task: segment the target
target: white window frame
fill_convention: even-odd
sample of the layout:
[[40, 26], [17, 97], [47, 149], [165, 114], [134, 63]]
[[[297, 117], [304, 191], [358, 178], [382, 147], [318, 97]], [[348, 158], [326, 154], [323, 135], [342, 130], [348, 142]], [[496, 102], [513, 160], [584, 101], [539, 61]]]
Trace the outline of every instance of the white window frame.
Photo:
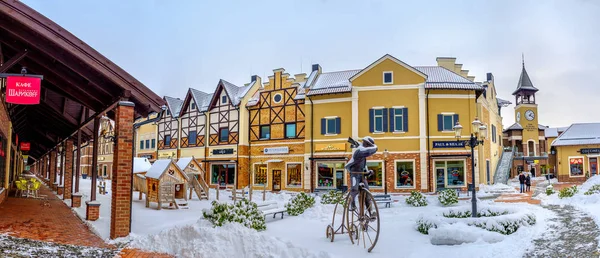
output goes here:
[[[435, 159], [434, 158], [433, 163], [434, 170], [441, 167], [436, 166], [435, 162], [439, 161], [443, 161], [446, 162], [444, 167], [445, 171], [444, 178], [444, 185], [445, 189], [454, 189], [464, 187], [468, 186], [467, 185], [468, 177], [467, 179], [468, 174], [467, 169], [467, 163], [466, 159]], [[448, 174], [447, 167], [447, 162], [449, 161], [462, 161], [464, 166], [464, 181], [463, 185], [450, 186], [448, 185], [448, 181], [447, 172]]]
[[[416, 160], [414, 159], [398, 159], [393, 161], [394, 163], [394, 189], [399, 189], [397, 190], [406, 189], [416, 189]], [[398, 187], [397, 184], [398, 178], [397, 167], [397, 163], [399, 162], [412, 162], [413, 164], [413, 178], [412, 176], [413, 183], [412, 187]]]
[[[585, 177], [586, 171], [586, 166], [585, 166], [587, 162], [586, 161], [585, 156], [568, 156], [568, 161], [567, 159], [568, 166], [569, 170], [568, 168], [569, 177], [572, 178], [576, 178]], [[571, 167], [570, 160], [573, 158], [580, 158], [583, 160], [582, 165], [582, 175], [578, 176], [575, 176], [571, 175]], [[588, 161], [589, 163], [589, 158]]]
[[[281, 103], [283, 101], [283, 97], [281, 93], [277, 93], [273, 95], [273, 102], [276, 103]], [[281, 97], [280, 101], [276, 101], [275, 98], [276, 96], [280, 96]]]
[[334, 128], [333, 133], [329, 133], [329, 120], [333, 120], [334, 122], [334, 124], [336, 124], [335, 122], [337, 118], [340, 118], [337, 116], [332, 116], [328, 117], [324, 117], [325, 121], [325, 135], [328, 136], [333, 136], [337, 135], [337, 128]]
[[[455, 125], [457, 121], [454, 121], [454, 115], [456, 115], [456, 113], [441, 113], [442, 117], [442, 132], [454, 132], [453, 128]], [[449, 130], [445, 130], [445, 125], [444, 127], [445, 120], [445, 116], [450, 116], [452, 118], [452, 122], [451, 129]]]
[[[269, 175], [268, 170], [269, 172], [269, 167], [268, 163], [264, 164], [266, 163], [257, 162], [252, 164], [253, 173], [252, 174], [252, 185], [255, 186], [259, 186], [264, 187], [264, 185], [266, 184], [268, 187], [269, 183]], [[256, 184], [255, 181], [255, 177], [257, 172], [259, 172], [255, 169], [257, 169], [257, 165], [265, 165], [266, 167], [266, 181], [265, 184], [260, 184]]]
[[[384, 124], [383, 120], [386, 119], [383, 115], [383, 110], [386, 108], [378, 107], [374, 107], [372, 108], [373, 110], [373, 133], [384, 133]], [[376, 118], [380, 116], [381, 118], [381, 131], [378, 131], [376, 127], [377, 124], [376, 119]], [[376, 111], [380, 110], [382, 112], [381, 115], [377, 115], [376, 112]]]
[[[303, 187], [304, 175], [304, 167], [302, 162], [286, 162], [285, 165], [285, 184], [286, 188], [295, 188], [300, 189]], [[301, 175], [300, 186], [290, 185], [288, 185], [288, 165], [300, 165], [300, 173]]]
[[[383, 178], [381, 186], [369, 186], [370, 189], [384, 189], [384, 188], [386, 184], [386, 173], [384, 164], [383, 160], [368, 160], [366, 161], [366, 165], [368, 168], [368, 163], [380, 163], [382, 168], [382, 178]], [[374, 173], [376, 173], [375, 170]]]
[[[393, 71], [383, 71], [382, 76], [382, 80], [384, 85], [389, 85], [393, 84]], [[390, 74], [391, 76], [391, 82], [386, 82], [385, 80], [385, 76], [386, 74]]]
[[[319, 187], [318, 184], [319, 177], [318, 172], [318, 165], [321, 164], [333, 164], [340, 163], [344, 165], [342, 166], [345, 166], [345, 162], [341, 161], [320, 161], [314, 163], [314, 168], [313, 170], [315, 174], [315, 188], [318, 189], [336, 189], [335, 185], [337, 182], [336, 174], [337, 170], [334, 166], [333, 177], [334, 182], [333, 183], [334, 187], [330, 188], [331, 187]], [[343, 174], [343, 180], [342, 184], [343, 186], [348, 179], [346, 175], [349, 174], [344, 171]], [[344, 170], [344, 167], [341, 169], [338, 170]], [[350, 188], [349, 184], [348, 187]]]
[[[394, 128], [393, 132], [406, 132], [406, 128], [402, 128], [404, 127], [404, 112], [403, 114], [404, 107], [392, 107], [392, 108], [394, 111], [394, 117], [393, 115], [394, 123]], [[402, 130], [397, 130], [397, 124], [396, 117], [398, 117], [398, 116], [402, 118], [402, 122], [401, 124]], [[396, 112], [397, 110], [401, 110], [402, 114], [400, 115], [399, 116]]]

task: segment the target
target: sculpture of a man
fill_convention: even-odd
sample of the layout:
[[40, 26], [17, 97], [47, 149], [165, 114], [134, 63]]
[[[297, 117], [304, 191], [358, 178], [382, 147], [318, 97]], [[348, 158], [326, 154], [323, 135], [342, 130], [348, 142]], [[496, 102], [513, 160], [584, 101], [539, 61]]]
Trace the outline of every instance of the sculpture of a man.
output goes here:
[[[359, 144], [351, 139], [353, 143], [352, 142], [352, 147], [356, 148], [353, 153], [352, 157], [345, 166], [346, 170], [350, 173], [351, 181], [351, 189], [350, 193], [352, 197], [352, 201], [350, 204], [350, 210], [355, 210], [356, 206], [355, 201], [356, 196], [359, 191], [359, 185], [361, 182], [364, 184], [364, 188], [368, 189], [368, 184], [366, 177], [372, 175], [373, 171], [368, 171], [366, 166], [367, 158], [373, 155], [377, 152], [377, 148], [372, 137], [367, 136], [363, 138], [362, 143]], [[367, 200], [366, 206], [372, 216], [376, 215], [371, 209], [370, 202]]]

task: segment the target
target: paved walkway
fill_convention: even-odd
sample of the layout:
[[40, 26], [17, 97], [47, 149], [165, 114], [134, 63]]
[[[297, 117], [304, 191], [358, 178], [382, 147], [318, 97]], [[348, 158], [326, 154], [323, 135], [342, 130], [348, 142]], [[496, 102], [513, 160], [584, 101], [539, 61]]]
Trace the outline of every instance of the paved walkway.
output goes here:
[[107, 244], [90, 230], [86, 224], [61, 200], [47, 187], [42, 184], [39, 193], [42, 198], [38, 199], [14, 197], [14, 193], [0, 205], [0, 212], [2, 219], [0, 219], [0, 252], [13, 257], [114, 257], [118, 254], [122, 257], [172, 257], [167, 255], [142, 252], [136, 249], [121, 249], [122, 247]]

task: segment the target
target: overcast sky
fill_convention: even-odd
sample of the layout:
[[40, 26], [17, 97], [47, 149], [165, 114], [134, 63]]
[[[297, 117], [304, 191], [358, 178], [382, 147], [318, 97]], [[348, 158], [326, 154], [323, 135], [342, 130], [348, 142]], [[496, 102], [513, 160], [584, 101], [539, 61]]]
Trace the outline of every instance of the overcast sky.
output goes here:
[[[293, 1], [168, 1], [136, 0], [70, 1], [24, 0], [27, 4], [48, 17], [96, 49], [160, 95], [167, 95], [183, 99], [189, 87], [212, 93], [221, 78], [238, 85], [248, 83], [253, 73], [265, 79], [274, 69], [282, 67], [291, 74], [309, 72], [311, 63], [319, 63], [325, 71], [361, 69], [388, 53], [411, 65], [435, 65], [437, 56], [452, 56], [480, 82], [488, 71], [494, 74], [499, 97], [514, 102], [513, 93], [521, 70], [521, 53], [525, 54], [525, 65], [534, 85], [538, 88], [539, 120], [542, 125], [565, 126], [575, 122], [600, 122], [600, 85], [597, 79], [600, 73], [600, 2], [590, 0], [566, 1], [381, 1], [315, 0]], [[503, 110], [505, 128], [514, 123], [514, 105]]]

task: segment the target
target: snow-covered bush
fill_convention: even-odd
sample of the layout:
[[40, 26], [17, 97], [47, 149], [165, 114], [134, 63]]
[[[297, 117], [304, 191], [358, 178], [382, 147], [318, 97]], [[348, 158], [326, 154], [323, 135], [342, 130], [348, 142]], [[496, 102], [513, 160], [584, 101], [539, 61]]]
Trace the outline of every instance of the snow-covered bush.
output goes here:
[[553, 192], [555, 192], [553, 187], [551, 184], [547, 186], [546, 189], [546, 195], [551, 195], [555, 193]]
[[594, 185], [585, 192], [584, 195], [590, 195], [600, 193], [600, 186], [599, 184], [595, 184], [597, 185]]
[[578, 191], [577, 186], [571, 186], [573, 187], [564, 188], [559, 191], [558, 197], [562, 199], [562, 198], [571, 197], [577, 193]]
[[421, 215], [417, 220], [417, 224], [416, 229], [423, 234], [428, 234], [430, 228], [437, 228], [442, 225], [460, 223], [485, 229], [489, 231], [496, 232], [506, 235], [512, 234], [517, 231], [519, 227], [534, 225], [536, 222], [535, 214], [514, 209], [506, 209], [490, 206], [484, 207], [478, 210], [478, 217], [474, 218], [470, 217], [471, 213], [468, 209], [470, 207], [461, 207], [461, 209], [451, 210], [436, 214], [425, 216]]
[[229, 222], [236, 222], [241, 224], [248, 228], [252, 228], [258, 231], [266, 230], [265, 218], [258, 209], [256, 204], [245, 199], [242, 199], [234, 204], [220, 203], [216, 201], [212, 201], [212, 207], [210, 210], [206, 209], [203, 210], [203, 217], [216, 226], [222, 226]]
[[287, 213], [292, 216], [297, 216], [303, 213], [306, 209], [311, 208], [315, 204], [315, 200], [314, 197], [310, 196], [307, 194], [303, 192], [301, 192], [301, 193], [297, 195], [286, 204], [285, 207], [287, 209]]
[[458, 203], [458, 193], [454, 190], [450, 189], [446, 189], [446, 190], [440, 192], [438, 199], [442, 205], [447, 206], [452, 205]]
[[339, 204], [344, 205], [345, 201], [345, 199], [343, 193], [344, 192], [332, 190], [327, 193], [324, 194], [321, 199], [321, 204]]
[[415, 207], [427, 206], [427, 200], [425, 196], [421, 193], [417, 191], [411, 191], [411, 195], [406, 199], [406, 203]]

